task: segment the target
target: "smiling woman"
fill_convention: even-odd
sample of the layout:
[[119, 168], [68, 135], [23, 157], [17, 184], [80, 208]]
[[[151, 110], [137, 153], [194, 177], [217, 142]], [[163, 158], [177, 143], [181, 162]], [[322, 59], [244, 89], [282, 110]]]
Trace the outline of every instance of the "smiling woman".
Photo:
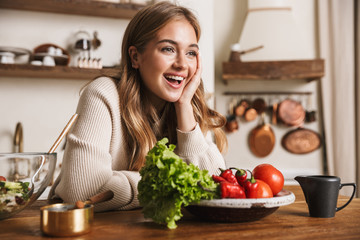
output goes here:
[[161, 2], [142, 9], [130, 22], [125, 32], [122, 44], [122, 57], [119, 74], [117, 78], [104, 76], [95, 79], [83, 89], [77, 109], [78, 119], [68, 136], [61, 172], [50, 192], [49, 198], [60, 198], [67, 202], [73, 203], [79, 200], [84, 200], [100, 192], [110, 190], [114, 192], [114, 199], [94, 206], [96, 211], [119, 209], [125, 210], [139, 207], [137, 186], [140, 179], [139, 171], [144, 165], [146, 155], [159, 139], [167, 137], [170, 143], [177, 145], [175, 153], [188, 163], [192, 163], [202, 169], [208, 170], [210, 174], [216, 174], [219, 168], [225, 168], [224, 160], [221, 154], [227, 147], [226, 137], [222, 130], [225, 120], [223, 116], [208, 107], [205, 102], [203, 82], [201, 78], [202, 66], [198, 43], [200, 36], [200, 26], [192, 12], [185, 8], [168, 2]]

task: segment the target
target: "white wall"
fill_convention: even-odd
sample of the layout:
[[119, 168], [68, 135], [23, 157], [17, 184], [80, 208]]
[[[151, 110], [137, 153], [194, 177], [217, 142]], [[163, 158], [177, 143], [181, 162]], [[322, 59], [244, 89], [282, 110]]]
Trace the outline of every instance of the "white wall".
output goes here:
[[[227, 61], [229, 57], [231, 44], [238, 42], [244, 28], [246, 14], [248, 7], [247, 1], [227, 0], [215, 1], [215, 31], [215, 71], [216, 107], [222, 114], [227, 115], [229, 103], [233, 97], [223, 95], [225, 91], [258, 92], [268, 92], [289, 91], [312, 92], [313, 107], [317, 110], [321, 109], [318, 99], [319, 81], [315, 81], [308, 83], [303, 80], [276, 81], [254, 80], [238, 80], [230, 81], [226, 86], [222, 81], [222, 62]], [[298, 174], [317, 174], [322, 173], [323, 148], [304, 155], [298, 155], [292, 154], [284, 150], [281, 145], [281, 137], [291, 129], [283, 126], [272, 126], [275, 133], [276, 141], [274, 149], [268, 157], [258, 158], [252, 154], [248, 146], [248, 136], [250, 132], [259, 122], [257, 121], [249, 122], [241, 121], [239, 131], [234, 133], [227, 134], [229, 143], [229, 151], [225, 156], [227, 165], [252, 169], [258, 164], [263, 163], [270, 163], [282, 170], [286, 178], [291, 179]], [[306, 59], [311, 59], [316, 57], [315, 4], [314, 0], [289, 0], [282, 2], [287, 2], [291, 7], [294, 20], [302, 33], [303, 41], [302, 47], [297, 45], [292, 42], [287, 43], [283, 48], [294, 48], [299, 60], [302, 55]], [[321, 117], [318, 113], [317, 117], [318, 121], [310, 124], [305, 124], [306, 128], [312, 129], [317, 132], [321, 131]], [[245, 61], [252, 61], [261, 60], [261, 51], [248, 55], [244, 55], [242, 59]], [[273, 54], [269, 60], [277, 60], [278, 54]], [[274, 96], [280, 100], [284, 99], [287, 96]], [[269, 96], [253, 95], [253, 99], [257, 97], [263, 97], [267, 98]], [[258, 39], [254, 39], [254, 47], [258, 45]], [[289, 96], [297, 99], [297, 95]], [[261, 31], [258, 29], [253, 29], [253, 31]], [[255, 54], [260, 59], [255, 59]], [[277, 36], [265, 36], [274, 38]], [[268, 117], [265, 121], [269, 122]]]

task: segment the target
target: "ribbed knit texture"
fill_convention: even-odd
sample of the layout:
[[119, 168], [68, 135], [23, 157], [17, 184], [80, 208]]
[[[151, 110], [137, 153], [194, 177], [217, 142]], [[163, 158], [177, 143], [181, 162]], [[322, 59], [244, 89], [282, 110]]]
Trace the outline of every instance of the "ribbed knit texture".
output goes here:
[[[70, 204], [80, 200], [85, 200], [98, 193], [108, 190], [114, 191], [114, 198], [109, 201], [95, 205], [95, 211], [102, 211], [118, 209], [125, 210], [139, 207], [137, 185], [141, 177], [139, 172], [128, 171], [130, 161], [126, 154], [126, 150], [123, 144], [118, 91], [115, 83], [111, 78], [101, 77], [90, 83], [84, 90], [80, 98], [77, 110], [79, 117], [68, 135], [61, 171], [50, 192], [49, 198], [59, 197]], [[218, 173], [218, 168], [225, 168], [225, 163], [223, 158], [216, 146], [210, 138], [205, 138], [198, 124], [192, 132], [182, 132], [177, 130], [178, 143], [175, 152], [187, 162], [192, 163], [203, 169], [209, 170], [209, 174]]]

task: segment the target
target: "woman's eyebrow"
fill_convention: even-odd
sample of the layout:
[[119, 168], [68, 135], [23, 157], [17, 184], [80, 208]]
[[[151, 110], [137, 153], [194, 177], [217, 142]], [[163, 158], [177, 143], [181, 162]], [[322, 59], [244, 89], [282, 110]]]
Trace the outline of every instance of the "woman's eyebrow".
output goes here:
[[[158, 41], [157, 45], [158, 44], [166, 42], [174, 45], [178, 45], [178, 44], [177, 42], [170, 39], [165, 39]], [[189, 47], [194, 47], [198, 49], [199, 49], [199, 48], [198, 44], [194, 43], [192, 44], [190, 44]]]

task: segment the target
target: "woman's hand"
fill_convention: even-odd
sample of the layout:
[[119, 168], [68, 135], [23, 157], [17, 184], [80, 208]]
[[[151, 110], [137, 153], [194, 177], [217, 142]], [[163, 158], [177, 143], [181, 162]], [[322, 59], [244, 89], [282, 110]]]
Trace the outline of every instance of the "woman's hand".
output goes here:
[[177, 102], [175, 102], [175, 106], [177, 117], [178, 129], [185, 132], [188, 132], [194, 129], [196, 125], [196, 122], [194, 117], [193, 110], [191, 103], [191, 101], [196, 91], [199, 86], [201, 81], [202, 67], [202, 60], [199, 52], [197, 55], [197, 67], [195, 72], [191, 79], [188, 82], [185, 87], [181, 96]]
[[195, 72], [191, 79], [188, 81], [185, 87], [181, 96], [177, 102], [175, 103], [182, 104], [191, 103], [191, 101], [196, 91], [199, 86], [201, 81], [202, 67], [202, 61], [200, 52], [199, 52], [196, 57], [197, 59], [197, 67]]

